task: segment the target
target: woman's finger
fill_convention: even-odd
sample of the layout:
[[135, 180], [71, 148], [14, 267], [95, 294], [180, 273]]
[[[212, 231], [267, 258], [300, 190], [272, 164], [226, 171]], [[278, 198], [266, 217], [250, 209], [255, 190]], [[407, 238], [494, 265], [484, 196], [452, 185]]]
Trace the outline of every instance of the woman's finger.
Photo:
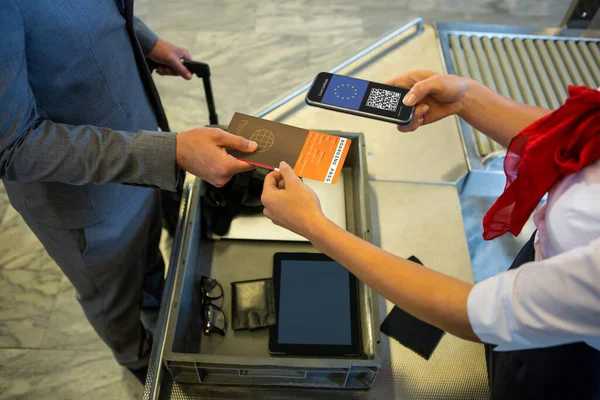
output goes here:
[[407, 95], [403, 99], [403, 104], [407, 106], [412, 106], [417, 104], [430, 95], [440, 94], [444, 89], [444, 82], [437, 76], [433, 76], [433, 77], [417, 82], [411, 89]]
[[419, 118], [417, 119], [413, 119], [413, 121], [408, 125], [397, 125], [397, 130], [404, 133], [416, 131], [415, 130], [422, 126], [424, 122], [424, 118]]
[[278, 189], [279, 183], [281, 181], [283, 181], [281, 173], [277, 171], [273, 171], [266, 176], [264, 180], [264, 189]]
[[389, 80], [385, 83], [389, 85], [404, 87], [409, 88], [413, 87], [417, 82], [430, 78], [438, 74], [431, 71], [423, 70], [415, 70], [413, 71], [407, 72], [399, 75]]
[[413, 116], [413, 120], [418, 120], [422, 118], [424, 119], [426, 114], [429, 110], [429, 105], [425, 104], [419, 104], [415, 109]]
[[279, 169], [285, 181], [289, 184], [296, 182], [300, 183], [301, 182], [290, 165], [282, 161], [280, 164]]
[[397, 128], [400, 132], [411, 132], [423, 125], [426, 115], [430, 108], [428, 104], [419, 104], [415, 109], [413, 114], [413, 118], [411, 123], [407, 125], [398, 125]]

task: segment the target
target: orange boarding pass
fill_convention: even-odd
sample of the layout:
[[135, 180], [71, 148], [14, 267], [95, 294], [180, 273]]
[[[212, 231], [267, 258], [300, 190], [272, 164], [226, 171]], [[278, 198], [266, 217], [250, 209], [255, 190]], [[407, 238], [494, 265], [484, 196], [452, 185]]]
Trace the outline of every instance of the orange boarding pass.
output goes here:
[[277, 168], [280, 162], [284, 161], [292, 166], [297, 175], [304, 178], [335, 184], [340, 174], [352, 141], [346, 138], [291, 126], [250, 116], [237, 112], [233, 117], [227, 130], [230, 133], [242, 136], [257, 143], [259, 148], [253, 153], [245, 153], [228, 149], [230, 154], [239, 159], [257, 166], [273, 170]]

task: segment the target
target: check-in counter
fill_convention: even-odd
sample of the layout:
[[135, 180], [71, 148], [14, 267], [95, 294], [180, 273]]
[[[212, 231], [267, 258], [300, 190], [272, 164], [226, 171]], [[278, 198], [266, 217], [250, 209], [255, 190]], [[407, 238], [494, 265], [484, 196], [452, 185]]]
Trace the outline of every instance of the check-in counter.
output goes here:
[[[306, 106], [304, 99], [311, 77], [307, 77], [307, 85], [256, 112], [260, 117], [309, 129], [325, 131], [360, 132], [364, 137], [364, 152], [368, 182], [362, 195], [369, 207], [371, 233], [365, 237], [386, 250], [401, 257], [417, 256], [426, 266], [469, 282], [474, 280], [461, 207], [461, 198], [467, 194], [494, 196], [504, 183], [499, 168], [504, 150], [492, 143], [484, 142], [462, 122], [453, 117], [421, 128], [415, 133], [400, 133], [390, 124]], [[589, 62], [600, 58], [597, 41], [578, 38], [577, 33], [548, 30], [540, 31], [524, 30], [521, 38], [515, 28], [454, 25], [435, 26], [417, 19], [403, 26], [330, 71], [373, 81], [385, 81], [403, 71], [418, 69], [457, 73], [487, 80], [514, 97], [523, 96], [533, 104], [560, 97], [561, 83], [551, 80], [571, 77], [600, 86], [600, 73]], [[344, 399], [352, 398], [381, 399], [409, 398], [484, 399], [489, 397], [483, 345], [465, 341], [446, 334], [429, 360], [424, 359], [385, 335], [381, 335], [378, 350], [381, 360], [373, 385], [363, 390], [271, 387], [248, 385], [237, 386], [202, 383], [192, 385], [175, 382], [167, 369], [165, 355], [174, 349], [168, 348], [174, 303], [180, 301], [176, 278], [183, 261], [202, 253], [202, 247], [191, 252], [185, 240], [201, 221], [193, 215], [198, 208], [198, 181], [188, 175], [177, 233], [174, 243], [144, 397], [148, 399], [250, 398], [263, 399], [305, 398]], [[552, 54], [553, 47], [583, 54], [576, 63]], [[375, 295], [381, 322], [394, 305]], [[536, 48], [542, 54], [525, 65], [518, 64], [527, 55], [535, 55]], [[518, 71], [518, 81], [505, 77], [511, 68]], [[495, 59], [500, 66], [491, 73], [484, 72]], [[540, 83], [534, 84], [536, 73], [540, 74]], [[533, 92], [527, 91], [527, 82], [532, 83]]]

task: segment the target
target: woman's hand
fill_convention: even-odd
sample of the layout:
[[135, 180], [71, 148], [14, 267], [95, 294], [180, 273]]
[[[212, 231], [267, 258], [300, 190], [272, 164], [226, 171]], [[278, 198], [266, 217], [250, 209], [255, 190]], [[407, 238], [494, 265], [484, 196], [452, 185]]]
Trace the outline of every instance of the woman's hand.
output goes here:
[[406, 106], [412, 106], [416, 105], [412, 123], [405, 126], [398, 125], [398, 130], [402, 132], [408, 132], [413, 131], [423, 125], [435, 122], [448, 116], [460, 113], [464, 106], [464, 100], [470, 81], [467, 79], [453, 75], [440, 75], [430, 71], [418, 70], [399, 75], [386, 83], [387, 84], [409, 88], [411, 88], [410, 92], [404, 97], [403, 102]]
[[321, 209], [320, 203], [316, 194], [298, 178], [292, 168], [287, 164], [282, 161], [278, 171], [273, 172], [266, 176], [261, 199], [264, 206], [264, 215], [271, 220], [275, 224], [307, 238], [311, 235], [312, 229], [325, 219]]

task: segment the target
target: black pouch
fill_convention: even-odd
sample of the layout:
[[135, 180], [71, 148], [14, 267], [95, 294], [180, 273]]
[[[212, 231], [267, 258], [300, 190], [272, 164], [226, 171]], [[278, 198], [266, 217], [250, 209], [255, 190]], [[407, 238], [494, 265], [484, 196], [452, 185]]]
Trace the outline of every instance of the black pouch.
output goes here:
[[[388, 315], [380, 327], [380, 331], [391, 337], [418, 354], [422, 357], [428, 360], [431, 356], [445, 332], [411, 315], [398, 307], [394, 306], [393, 310]], [[422, 263], [416, 257], [412, 256], [408, 259], [422, 265]]]
[[276, 314], [274, 294], [273, 280], [270, 278], [257, 280], [234, 282], [231, 283], [232, 295], [232, 329], [239, 330], [245, 329], [254, 330], [275, 325], [276, 321]]
[[260, 200], [265, 177], [270, 171], [260, 168], [254, 170], [237, 174], [224, 186], [220, 188], [216, 187], [205, 182], [203, 191], [201, 195], [201, 203], [203, 211], [203, 222], [205, 225], [205, 232], [210, 232], [220, 236], [224, 236], [228, 232], [232, 221], [235, 216], [241, 214], [254, 214], [262, 212], [263, 206]]

